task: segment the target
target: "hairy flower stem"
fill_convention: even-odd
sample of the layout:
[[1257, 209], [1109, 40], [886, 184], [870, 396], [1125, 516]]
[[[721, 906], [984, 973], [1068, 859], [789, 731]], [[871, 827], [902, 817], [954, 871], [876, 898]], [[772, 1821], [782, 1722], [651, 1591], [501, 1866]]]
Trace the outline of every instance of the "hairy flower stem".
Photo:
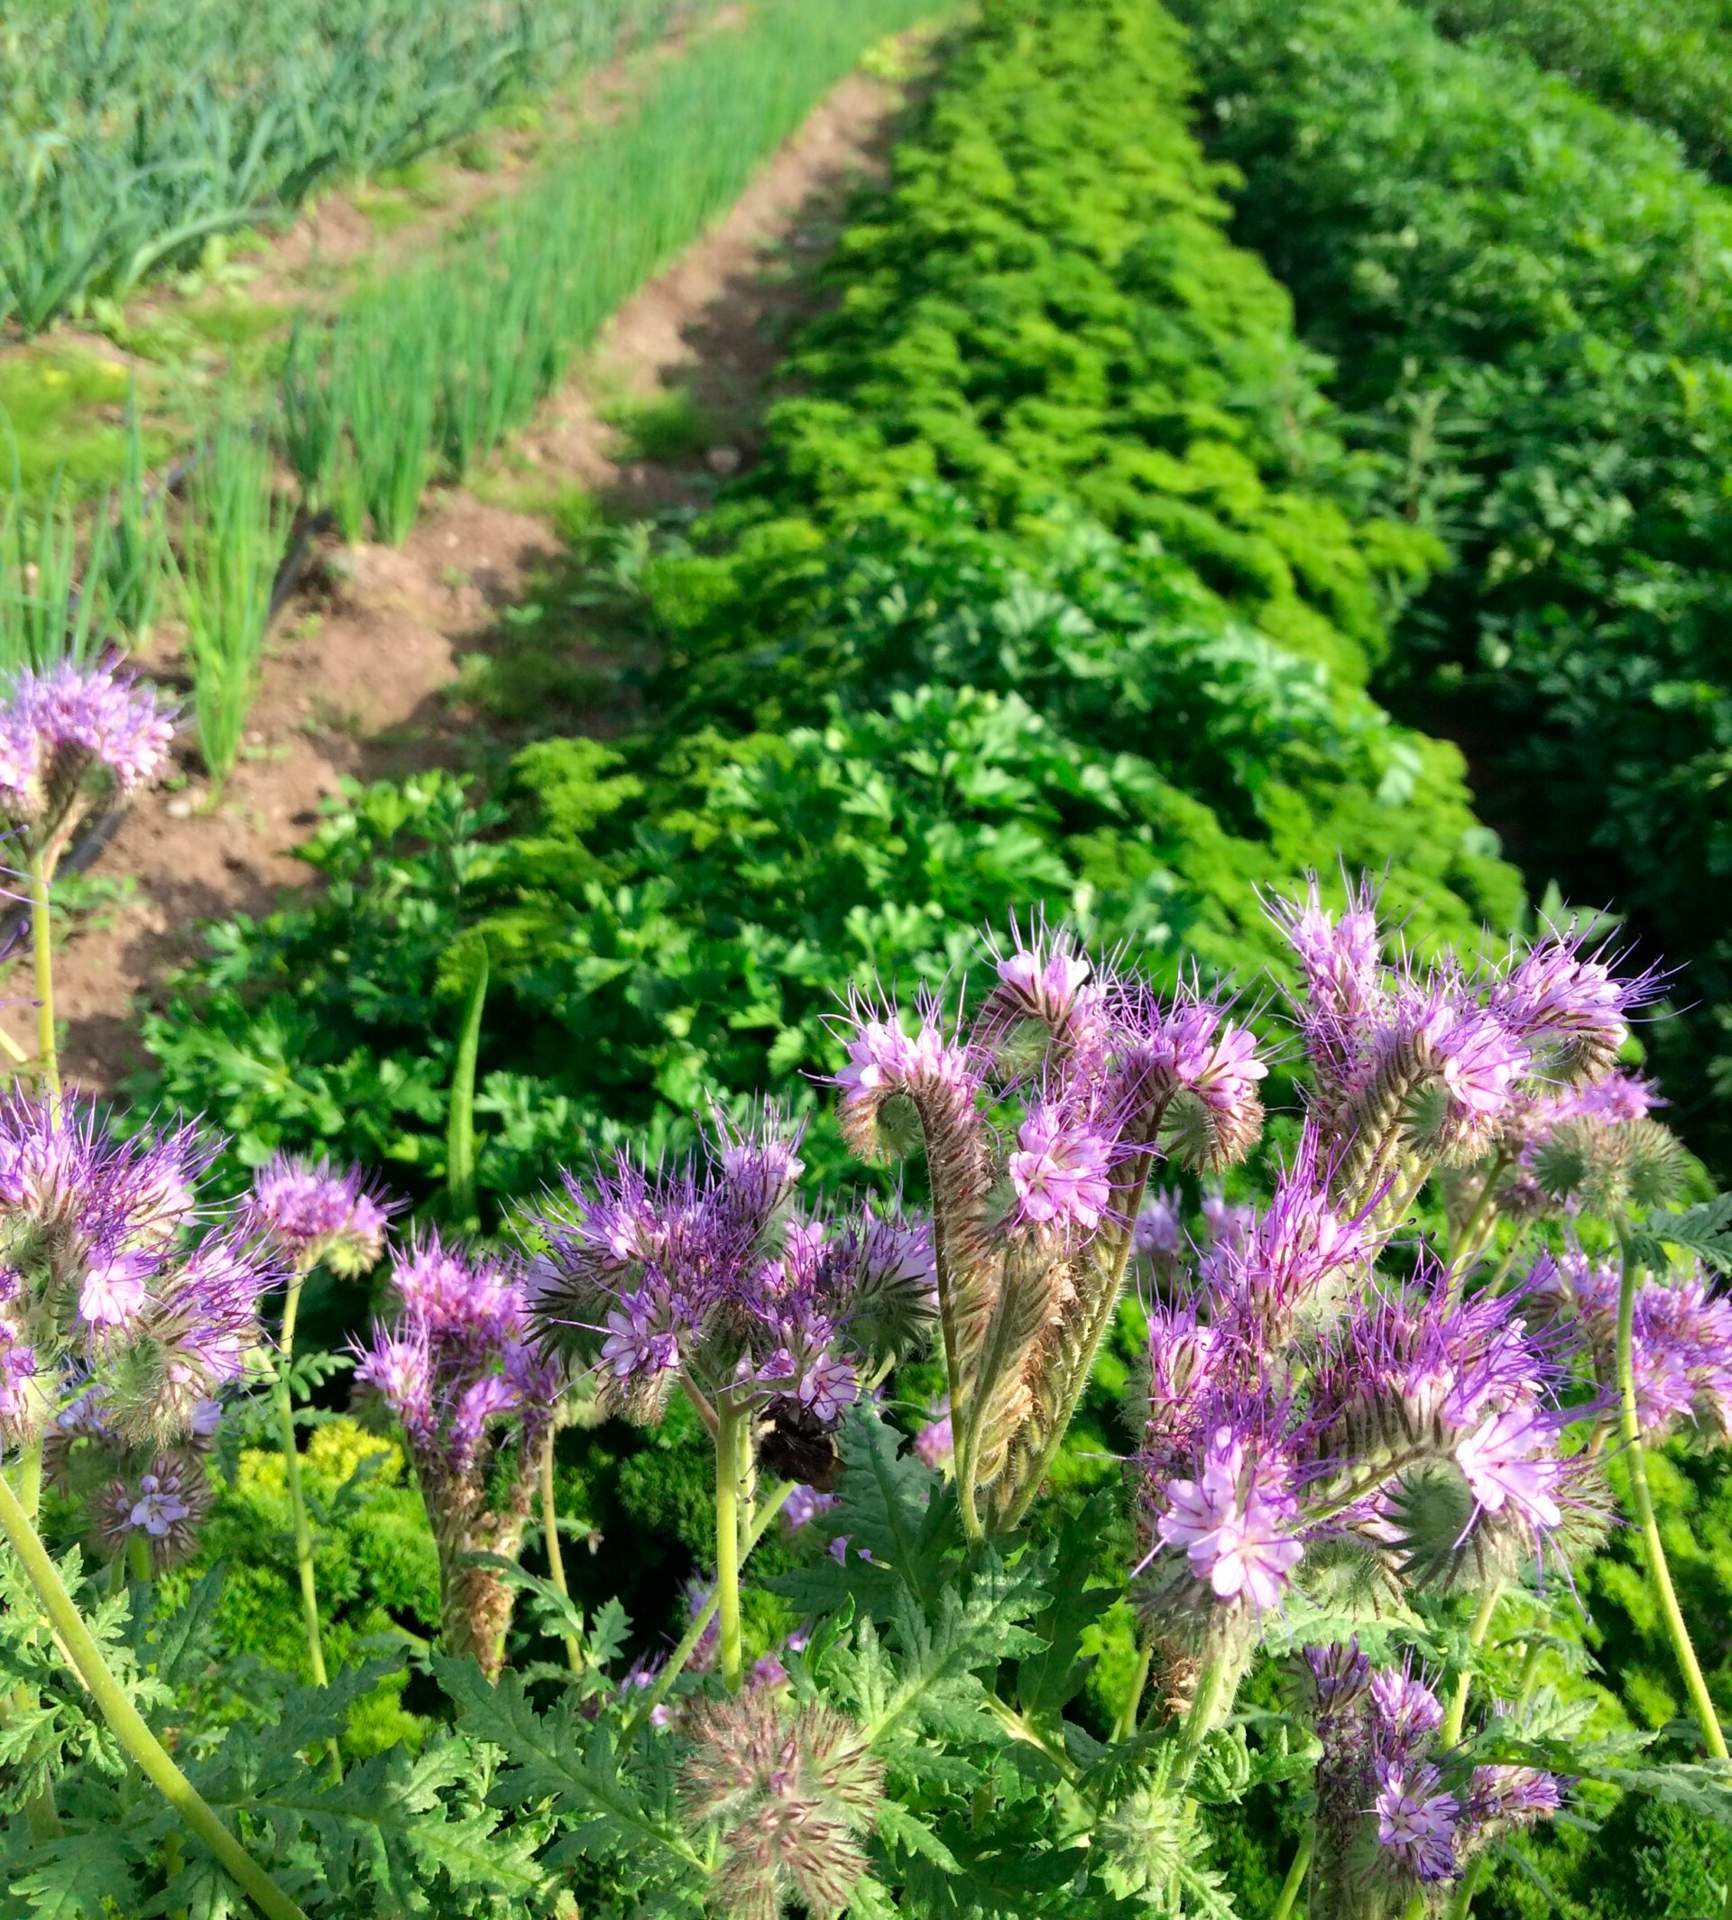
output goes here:
[[1154, 1651], [1153, 1640], [1145, 1637], [1143, 1641], [1127, 1698], [1114, 1726], [1112, 1736], [1114, 1743], [1132, 1738], [1136, 1732], [1142, 1699], [1151, 1669]]
[[[627, 1725], [624, 1738], [627, 1742], [639, 1731], [665, 1699], [715, 1615], [719, 1604], [719, 1590], [713, 1592], [697, 1611], [651, 1687], [636, 1707]], [[784, 1482], [777, 1485], [760, 1507], [745, 1543], [746, 1558], [780, 1512], [795, 1488], [792, 1482]]]
[[[546, 1551], [551, 1582], [561, 1597], [569, 1603], [570, 1591], [565, 1571], [560, 1538], [555, 1486], [554, 1461], [555, 1428], [550, 1426], [543, 1443], [540, 1466], [540, 1494]], [[575, 1674], [581, 1673], [583, 1664], [582, 1652], [576, 1636], [568, 1632], [563, 1637], [569, 1669]]]
[[37, 1031], [37, 1050], [43, 1082], [48, 1093], [51, 1114], [58, 1115], [61, 1099], [61, 1083], [58, 1064], [53, 986], [50, 887], [50, 854], [40, 846], [31, 853], [29, 865], [31, 920]]
[[[1439, 1736], [1441, 1745], [1449, 1748], [1461, 1740], [1471, 1687], [1471, 1671], [1465, 1668], [1457, 1677], [1449, 1708]], [[1471, 1649], [1477, 1650], [1483, 1645], [1503, 1589], [1501, 1582], [1493, 1582], [1482, 1596], [1469, 1630], [1468, 1643]]]
[[1505, 1148], [1498, 1147], [1469, 1213], [1451, 1246], [1448, 1279], [1452, 1291], [1460, 1285], [1476, 1253], [1482, 1228], [1493, 1224], [1496, 1189], [1512, 1159]]
[[[315, 1576], [313, 1539], [305, 1501], [290, 1378], [295, 1333], [305, 1268], [297, 1264], [288, 1281], [279, 1338], [280, 1350], [273, 1392], [285, 1469], [285, 1485], [289, 1501], [304, 1631], [312, 1679], [319, 1688], [328, 1685]], [[342, 1780], [342, 1765], [339, 1743], [334, 1736], [326, 1745], [333, 1781]]]
[[[17, 1481], [16, 1492], [27, 1519], [34, 1524], [39, 1511], [43, 1469], [43, 1448], [39, 1438], [21, 1450], [15, 1470]], [[32, 1838], [39, 1841], [57, 1838], [62, 1832], [51, 1781], [26, 1801], [25, 1811]], [[21, 1686], [12, 1694], [11, 1707], [19, 1713], [29, 1713], [39, 1704], [28, 1686]]]
[[0, 1529], [23, 1567], [54, 1633], [122, 1748], [154, 1787], [206, 1844], [235, 1882], [270, 1920], [307, 1920], [301, 1908], [281, 1891], [223, 1823], [162, 1746], [109, 1667], [17, 1495], [0, 1474]]
[[1198, 1680], [1197, 1689], [1179, 1736], [1175, 1781], [1182, 1791], [1187, 1787], [1206, 1740], [1230, 1710], [1237, 1690], [1239, 1665], [1218, 1654], [1204, 1666]]
[[288, 1283], [282, 1315], [277, 1373], [273, 1389], [294, 1537], [296, 1562], [310, 1669], [315, 1684], [322, 1687], [329, 1683], [323, 1652], [311, 1533], [304, 1496], [290, 1380], [290, 1369], [304, 1270], [297, 1266]]
[[1728, 1760], [1728, 1745], [1677, 1598], [1653, 1506], [1646, 1470], [1633, 1373], [1633, 1313], [1639, 1265], [1625, 1226], [1620, 1224], [1621, 1279], [1618, 1316], [1616, 1362], [1620, 1404], [1620, 1425], [1632, 1499], [1644, 1543], [1651, 1584], [1665, 1620], [1683, 1680], [1710, 1754], [1720, 1761]]
[[1289, 1920], [1307, 1876], [1315, 1846], [1315, 1825], [1307, 1828], [1301, 1839], [1281, 1889], [1276, 1908], [1271, 1913], [1270, 1920]]
[[750, 1443], [751, 1414], [729, 1394], [717, 1398], [716, 1473], [715, 1507], [717, 1591], [720, 1626], [719, 1665], [723, 1681], [730, 1691], [738, 1691], [743, 1674], [740, 1602], [742, 1503], [745, 1491], [742, 1455]]

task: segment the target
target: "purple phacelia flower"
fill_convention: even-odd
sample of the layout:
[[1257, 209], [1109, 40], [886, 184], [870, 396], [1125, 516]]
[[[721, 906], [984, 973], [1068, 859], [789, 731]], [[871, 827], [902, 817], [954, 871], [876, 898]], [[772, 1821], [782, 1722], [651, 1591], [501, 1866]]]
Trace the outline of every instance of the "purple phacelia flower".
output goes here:
[[951, 1464], [954, 1453], [954, 1435], [949, 1401], [946, 1396], [932, 1406], [932, 1418], [924, 1423], [914, 1438], [914, 1451], [922, 1462], [936, 1472]]
[[837, 1505], [836, 1496], [804, 1483], [794, 1485], [784, 1503], [781, 1517], [789, 1532], [798, 1532]]
[[1398, 1759], [1422, 1750], [1444, 1719], [1444, 1707], [1434, 1691], [1423, 1679], [1414, 1676], [1410, 1662], [1399, 1669], [1381, 1669], [1370, 1675], [1369, 1692], [1375, 1715], [1377, 1748], [1389, 1759]]
[[1160, 1544], [1184, 1550], [1195, 1578], [1206, 1583], [1217, 1598], [1226, 1602], [1243, 1596], [1259, 1612], [1278, 1605], [1303, 1554], [1303, 1544], [1295, 1535], [1297, 1508], [1280, 1469], [1258, 1461], [1225, 1424], [1212, 1434], [1195, 1479], [1172, 1479], [1165, 1486], [1166, 1509], [1155, 1523]]
[[1456, 1796], [1442, 1789], [1439, 1770], [1428, 1762], [1378, 1762], [1375, 1807], [1380, 1845], [1403, 1872], [1424, 1883], [1451, 1879], [1457, 1871], [1455, 1837], [1462, 1809]]
[[104, 770], [122, 793], [131, 793], [154, 778], [165, 763], [172, 740], [172, 716], [157, 707], [155, 696], [112, 661], [85, 670], [66, 663], [40, 674], [26, 668], [17, 673], [0, 709], [0, 810], [39, 843], [49, 839], [69, 813], [86, 773]]
[[326, 1159], [306, 1160], [278, 1154], [255, 1175], [251, 1201], [253, 1214], [262, 1230], [279, 1241], [293, 1262], [304, 1268], [323, 1263], [344, 1279], [369, 1271], [383, 1255], [388, 1219], [395, 1208], [382, 1200], [359, 1169], [336, 1170]]
[[1555, 1814], [1562, 1805], [1562, 1787], [1556, 1775], [1535, 1768], [1516, 1765], [1486, 1765], [1473, 1768], [1465, 1810], [1466, 1823], [1473, 1829], [1497, 1823], [1525, 1827]]
[[1052, 1102], [1041, 1102], [1017, 1130], [1017, 1150], [1009, 1155], [1007, 1169], [1014, 1196], [1014, 1219], [1018, 1225], [1046, 1228], [1062, 1235], [1096, 1228], [1111, 1205], [1110, 1171], [1113, 1155], [1113, 1143]]

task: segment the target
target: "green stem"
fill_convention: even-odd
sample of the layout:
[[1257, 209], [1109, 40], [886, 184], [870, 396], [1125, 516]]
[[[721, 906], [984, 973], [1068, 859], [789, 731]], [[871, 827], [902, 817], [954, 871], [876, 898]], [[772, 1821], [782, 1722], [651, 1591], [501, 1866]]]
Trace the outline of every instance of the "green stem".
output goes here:
[[1452, 1247], [1448, 1281], [1452, 1288], [1460, 1282], [1473, 1255], [1477, 1235], [1495, 1201], [1496, 1187], [1510, 1163], [1510, 1154], [1501, 1146], [1494, 1155], [1476, 1199]]
[[[555, 1429], [550, 1425], [543, 1444], [540, 1468], [540, 1492], [544, 1533], [551, 1582], [562, 1598], [569, 1602], [570, 1592], [565, 1571], [559, 1532], [554, 1466]], [[581, 1648], [575, 1635], [567, 1633], [564, 1638], [568, 1664], [574, 1674], [581, 1673], [583, 1664]]]
[[[1462, 1736], [1471, 1686], [1471, 1670], [1465, 1667], [1457, 1677], [1450, 1705], [1440, 1732], [1439, 1745], [1447, 1748], [1458, 1744]], [[1483, 1594], [1469, 1630], [1469, 1646], [1477, 1651], [1483, 1644], [1502, 1591], [1502, 1583], [1494, 1581]]]
[[715, 1509], [717, 1592], [720, 1627], [719, 1666], [723, 1681], [730, 1691], [737, 1691], [742, 1677], [742, 1650], [739, 1582], [741, 1559], [740, 1499], [741, 1495], [740, 1446], [742, 1429], [749, 1425], [750, 1414], [737, 1403], [730, 1392], [717, 1398], [716, 1475]]
[[37, 1050], [44, 1083], [48, 1091], [51, 1114], [58, 1115], [62, 1091], [58, 1064], [53, 987], [49, 856], [40, 846], [31, 853], [29, 868], [31, 891], [31, 921], [37, 1030]]
[[1619, 1234], [1622, 1263], [1617, 1336], [1617, 1374], [1620, 1398], [1620, 1424], [1632, 1498], [1645, 1547], [1650, 1581], [1664, 1617], [1683, 1680], [1711, 1756], [1723, 1761], [1729, 1758], [1726, 1738], [1700, 1665], [1672, 1581], [1647, 1478], [1633, 1374], [1633, 1311], [1639, 1264], [1632, 1249], [1626, 1229], [1620, 1223]]
[[[630, 1741], [667, 1696], [717, 1611], [720, 1589], [710, 1595], [689, 1623], [686, 1633], [676, 1645], [653, 1685], [635, 1709], [626, 1729], [625, 1740]], [[793, 1490], [793, 1483], [781, 1483], [760, 1509], [746, 1543], [747, 1556], [780, 1512]]]
[[298, 1267], [289, 1280], [283, 1311], [277, 1376], [274, 1392], [294, 1536], [296, 1566], [311, 1674], [315, 1684], [323, 1688], [329, 1681], [323, 1653], [311, 1530], [305, 1502], [290, 1380], [296, 1322], [304, 1272]]
[[1290, 1920], [1299, 1894], [1307, 1877], [1315, 1845], [1315, 1826], [1307, 1828], [1302, 1837], [1282, 1887], [1277, 1905], [1269, 1920]]
[[1236, 1677], [1228, 1660], [1218, 1656], [1207, 1664], [1199, 1677], [1198, 1688], [1180, 1735], [1177, 1758], [1176, 1779], [1181, 1789], [1187, 1786], [1206, 1739], [1222, 1719], [1236, 1689]]
[[[21, 1449], [16, 1469], [18, 1501], [33, 1526], [39, 1513], [43, 1471], [43, 1447], [39, 1438]], [[59, 1837], [62, 1831], [57, 1810], [53, 1782], [49, 1779], [40, 1791], [30, 1796], [25, 1805], [26, 1817], [33, 1840], [43, 1841]], [[21, 1712], [29, 1712], [39, 1704], [28, 1685], [17, 1688], [11, 1702]]]
[[1065, 1780], [1074, 1785], [1078, 1777], [1077, 1768], [1063, 1746], [1044, 1734], [1023, 1715], [993, 1694], [989, 1692], [983, 1695], [983, 1703], [1017, 1740], [1038, 1749], [1057, 1769]]
[[1130, 1739], [1135, 1734], [1142, 1700], [1151, 1668], [1154, 1649], [1152, 1639], [1144, 1638], [1127, 1698], [1113, 1729], [1112, 1738], [1115, 1743]]
[[127, 1542], [127, 1559], [131, 1579], [136, 1585], [148, 1586], [152, 1578], [152, 1570], [149, 1541], [143, 1531], [133, 1531]]
[[80, 1678], [126, 1753], [205, 1844], [268, 1920], [307, 1920], [301, 1908], [283, 1893], [232, 1834], [162, 1746], [108, 1666], [16, 1494], [0, 1474], [0, 1526], [29, 1579], [46, 1616]]

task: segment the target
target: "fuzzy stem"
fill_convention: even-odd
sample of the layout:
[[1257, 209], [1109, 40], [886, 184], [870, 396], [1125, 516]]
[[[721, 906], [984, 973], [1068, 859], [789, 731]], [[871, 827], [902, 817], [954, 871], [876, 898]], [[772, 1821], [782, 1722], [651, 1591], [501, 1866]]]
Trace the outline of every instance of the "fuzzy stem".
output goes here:
[[1315, 1826], [1307, 1828], [1301, 1839], [1283, 1884], [1276, 1907], [1269, 1920], [1289, 1920], [1308, 1874], [1315, 1845]]
[[720, 1625], [719, 1665], [722, 1679], [730, 1691], [738, 1691], [742, 1676], [742, 1651], [739, 1583], [741, 1558], [740, 1500], [741, 1496], [740, 1445], [741, 1431], [749, 1424], [749, 1413], [728, 1393], [717, 1398], [716, 1477], [715, 1510], [717, 1590]]
[[1452, 1244], [1448, 1280], [1451, 1289], [1460, 1283], [1472, 1258], [1477, 1235], [1495, 1201], [1496, 1187], [1511, 1162], [1508, 1150], [1500, 1146], [1495, 1153], [1480, 1190], [1459, 1234]]
[[1485, 1292], [1490, 1297], [1496, 1297], [1502, 1293], [1511, 1271], [1523, 1245], [1525, 1236], [1518, 1234], [1512, 1241], [1489, 1280]]
[[1180, 1734], [1177, 1758], [1176, 1782], [1182, 1789], [1187, 1786], [1205, 1741], [1231, 1707], [1237, 1688], [1237, 1676], [1230, 1661], [1219, 1655], [1205, 1666], [1199, 1678], [1198, 1687]]
[[162, 1746], [112, 1672], [17, 1496], [0, 1474], [0, 1526], [29, 1579], [51, 1627], [121, 1746], [150, 1782], [202, 1840], [268, 1920], [307, 1920], [303, 1910], [282, 1892], [233, 1835]]
[[37, 1048], [44, 1083], [48, 1091], [51, 1116], [58, 1117], [62, 1091], [58, 1064], [53, 987], [49, 855], [40, 846], [31, 853], [29, 865], [31, 921], [36, 1006]]
[[152, 1566], [148, 1539], [142, 1531], [135, 1531], [128, 1538], [126, 1553], [131, 1580], [136, 1585], [148, 1587], [152, 1577]]
[[[1457, 1677], [1450, 1705], [1440, 1732], [1440, 1745], [1452, 1748], [1461, 1740], [1471, 1685], [1471, 1671], [1465, 1668]], [[1502, 1582], [1493, 1582], [1483, 1594], [1469, 1630], [1468, 1641], [1470, 1648], [1477, 1650], [1483, 1645], [1502, 1592]]]
[[[305, 1268], [297, 1263], [286, 1289], [279, 1340], [280, 1354], [273, 1392], [285, 1469], [285, 1484], [290, 1506], [299, 1592], [311, 1677], [319, 1688], [328, 1685], [316, 1585], [313, 1538], [305, 1501], [290, 1379], [290, 1368]], [[327, 1744], [327, 1756], [334, 1783], [343, 1779], [339, 1742], [333, 1736]]]
[[1654, 1509], [1646, 1471], [1633, 1374], [1633, 1310], [1639, 1264], [1624, 1226], [1619, 1224], [1619, 1239], [1622, 1264], [1617, 1335], [1617, 1375], [1620, 1397], [1620, 1424], [1632, 1498], [1645, 1546], [1651, 1584], [1665, 1620], [1679, 1668], [1710, 1754], [1721, 1761], [1729, 1758], [1727, 1742], [1677, 1598]]
[[[37, 1439], [21, 1450], [16, 1469], [18, 1499], [27, 1519], [34, 1525], [39, 1511], [43, 1469], [43, 1450], [41, 1440]], [[58, 1815], [53, 1784], [49, 1781], [26, 1801], [25, 1810], [32, 1839], [42, 1841], [59, 1837], [62, 1831]], [[12, 1695], [12, 1704], [21, 1712], [32, 1711], [38, 1704], [29, 1686], [21, 1686]]]
[[1142, 1699], [1151, 1669], [1154, 1649], [1152, 1639], [1144, 1638], [1126, 1701], [1113, 1728], [1112, 1738], [1115, 1743], [1131, 1739], [1136, 1732]]
[[[720, 1590], [712, 1593], [695, 1614], [652, 1686], [637, 1706], [626, 1728], [624, 1738], [627, 1742], [637, 1733], [663, 1701], [687, 1663], [717, 1610]], [[760, 1509], [746, 1543], [747, 1556], [782, 1509], [794, 1489], [792, 1482], [778, 1484]]]
[[[551, 1582], [562, 1598], [569, 1602], [570, 1596], [559, 1535], [554, 1468], [555, 1429], [550, 1425], [542, 1446], [540, 1466], [540, 1494], [545, 1542]], [[575, 1674], [581, 1673], [583, 1664], [581, 1648], [576, 1637], [568, 1632], [563, 1636], [569, 1668]]]
[[297, 1573], [311, 1674], [315, 1684], [323, 1688], [329, 1681], [323, 1654], [311, 1532], [305, 1503], [289, 1373], [304, 1270], [297, 1266], [288, 1283], [282, 1318], [278, 1369], [274, 1392], [294, 1536]]

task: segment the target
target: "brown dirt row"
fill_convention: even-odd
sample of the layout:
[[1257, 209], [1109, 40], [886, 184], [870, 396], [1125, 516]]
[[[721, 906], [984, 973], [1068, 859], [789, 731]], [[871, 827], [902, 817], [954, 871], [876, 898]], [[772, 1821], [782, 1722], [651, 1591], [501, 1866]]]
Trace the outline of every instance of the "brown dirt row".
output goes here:
[[[142, 1062], [135, 1012], [201, 945], [201, 922], [261, 912], [314, 877], [291, 853], [345, 777], [373, 780], [427, 767], [471, 764], [490, 718], [465, 702], [457, 687], [464, 655], [511, 644], [503, 613], [559, 559], [562, 544], [546, 516], [488, 503], [485, 479], [474, 490], [437, 490], [401, 549], [365, 545], [329, 556], [322, 586], [288, 606], [275, 628], [245, 756], [213, 807], [189, 742], [182, 748], [182, 783], [141, 797], [100, 862], [103, 874], [131, 875], [136, 889], [100, 922], [70, 935], [57, 964], [57, 1001], [68, 1031], [62, 1066], [76, 1085], [106, 1094]], [[761, 413], [787, 327], [811, 296], [808, 277], [788, 274], [786, 262], [822, 249], [854, 182], [881, 165], [899, 96], [885, 83], [856, 74], [835, 89], [713, 228], [618, 311], [586, 365], [519, 440], [508, 464], [546, 477], [545, 493], [568, 481], [626, 514], [708, 499], [719, 471], [751, 458], [751, 424]], [[629, 461], [597, 410], [600, 396], [686, 387], [711, 419], [727, 422], [727, 441], [665, 466]], [[630, 696], [623, 686], [577, 719], [576, 730], [606, 735], [629, 722]], [[27, 979], [16, 967], [6, 985], [14, 1031], [25, 1033]], [[600, 656], [574, 664], [623, 667]], [[162, 677], [173, 679], [172, 644]]]

